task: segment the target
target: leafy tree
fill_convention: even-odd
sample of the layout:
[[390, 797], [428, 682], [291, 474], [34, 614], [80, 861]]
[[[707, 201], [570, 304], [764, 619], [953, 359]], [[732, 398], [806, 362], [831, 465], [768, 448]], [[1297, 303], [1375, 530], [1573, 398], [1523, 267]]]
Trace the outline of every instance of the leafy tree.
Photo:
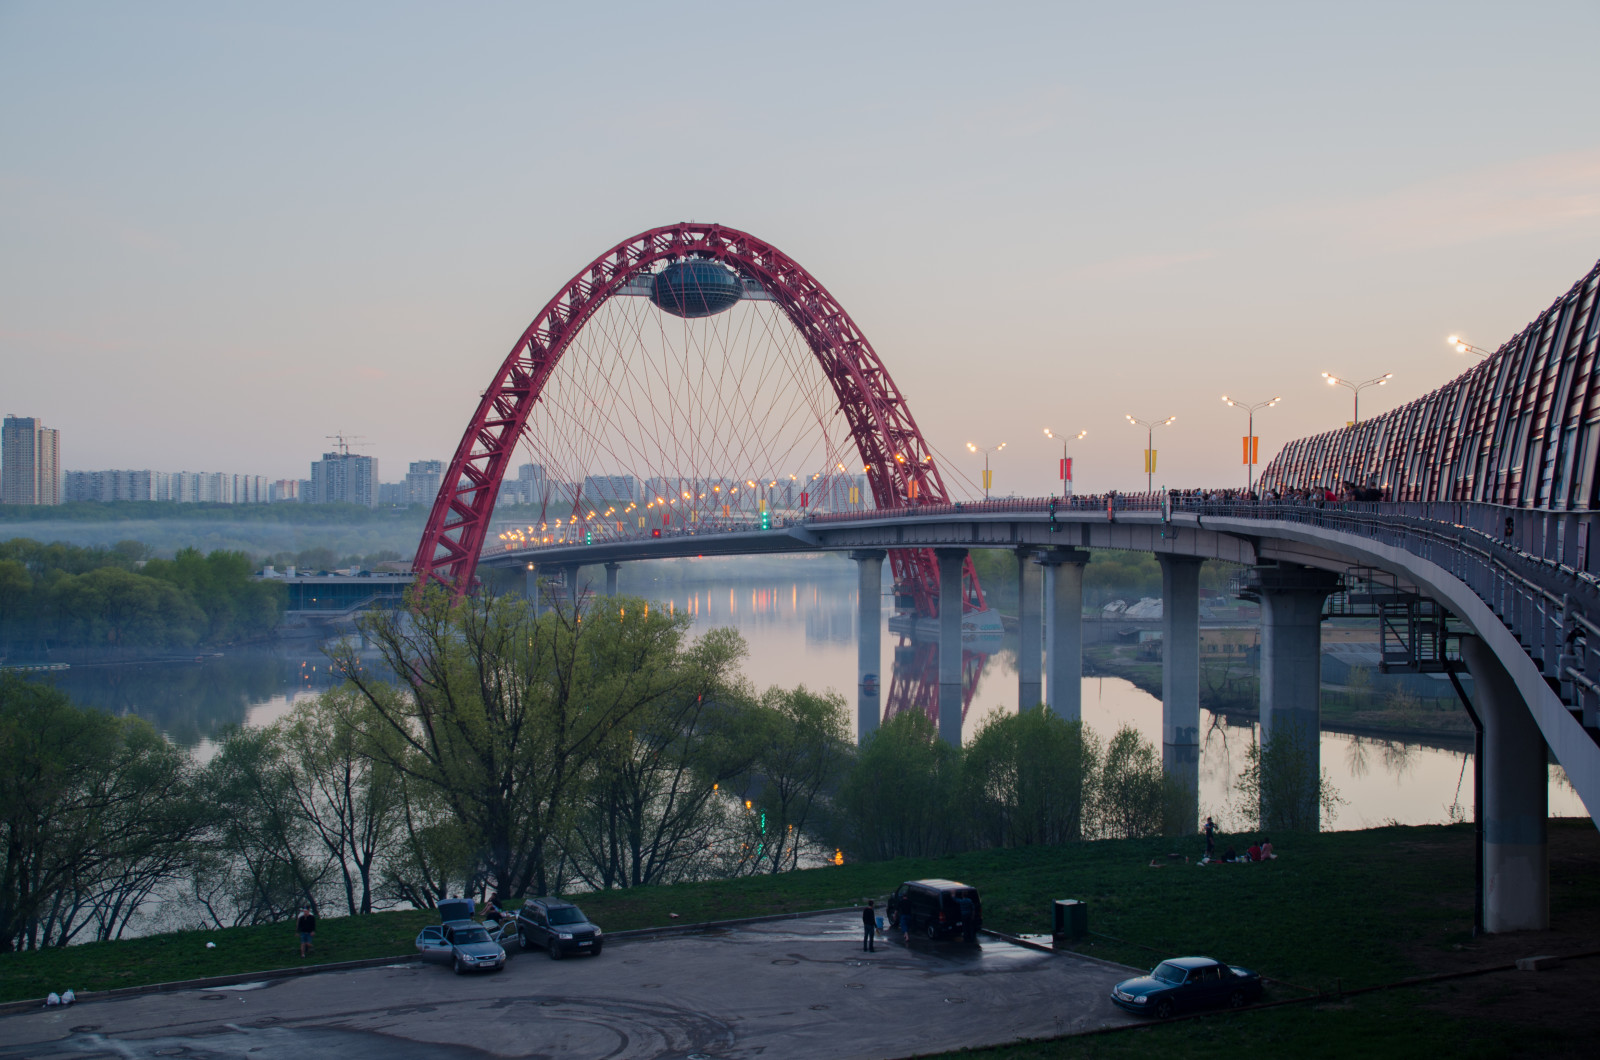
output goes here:
[[746, 650], [742, 640], [730, 629], [708, 631], [700, 645], [707, 685], [690, 686], [639, 711], [626, 729], [619, 729], [592, 761], [577, 792], [577, 806], [570, 834], [563, 846], [583, 883], [598, 889], [652, 885], [711, 874], [716, 860], [713, 850], [724, 825], [727, 797], [721, 789], [748, 772], [760, 751], [747, 692], [730, 684], [727, 676]]
[[1157, 835], [1177, 829], [1180, 806], [1187, 798], [1165, 774], [1159, 752], [1132, 727], [1124, 726], [1108, 742], [1094, 787], [1095, 833], [1104, 838], [1134, 838]]
[[975, 834], [982, 845], [1006, 847], [1059, 843], [1083, 837], [1098, 751], [1080, 722], [1069, 722], [1039, 706], [1015, 714], [988, 718], [966, 749], [963, 769], [965, 797], [973, 815]]
[[204, 781], [216, 813], [208, 836], [207, 857], [195, 868], [194, 895], [218, 925], [259, 924], [283, 919], [305, 904], [316, 907], [322, 886], [335, 870], [335, 858], [325, 849], [318, 849], [314, 830], [297, 799], [293, 763], [278, 728], [234, 728], [223, 737], [220, 749], [206, 768]]
[[773, 687], [761, 696], [754, 716], [756, 741], [760, 749], [755, 760], [753, 777], [747, 789], [746, 854], [738, 871], [775, 873], [796, 868], [810, 840], [808, 829], [816, 823], [823, 793], [832, 789], [846, 770], [853, 751], [849, 737], [849, 715], [843, 697], [835, 693], [814, 693], [800, 685], [791, 691]]
[[1264, 743], [1254, 740], [1246, 750], [1247, 765], [1234, 784], [1236, 799], [1235, 810], [1249, 828], [1296, 831], [1317, 831], [1323, 815], [1331, 819], [1345, 800], [1339, 795], [1326, 770], [1317, 768], [1319, 733], [1288, 726]]
[[137, 718], [121, 718], [74, 706], [55, 688], [0, 674], [0, 844], [6, 855], [0, 870], [0, 951], [69, 942], [90, 918], [99, 921], [101, 938], [119, 933], [156, 882], [172, 872], [195, 828], [195, 799], [184, 755]]
[[384, 683], [358, 665], [348, 644], [331, 653], [370, 708], [376, 746], [393, 746], [385, 761], [406, 776], [434, 789], [473, 843], [492, 887], [512, 897], [548, 890], [556, 841], [569, 827], [575, 791], [593, 761], [642, 711], [717, 687], [730, 660], [703, 644], [685, 645], [689, 620], [623, 597], [598, 600], [586, 610], [561, 610], [538, 617], [522, 599], [471, 597], [454, 603], [438, 588], [429, 588], [406, 614], [378, 613], [364, 618], [362, 628], [400, 684]]
[[338, 689], [296, 708], [289, 717], [272, 726], [286, 756], [288, 791], [301, 818], [336, 870], [349, 914], [372, 912], [376, 866], [391, 848], [402, 824], [403, 806], [398, 774], [389, 761], [393, 749], [369, 747], [370, 739], [393, 736], [361, 715], [370, 708], [349, 689]]
[[841, 787], [839, 801], [851, 850], [867, 859], [879, 860], [903, 857], [936, 857], [957, 851], [969, 831], [960, 794], [962, 750], [938, 739], [936, 726], [923, 711], [910, 711], [887, 721], [864, 741]]

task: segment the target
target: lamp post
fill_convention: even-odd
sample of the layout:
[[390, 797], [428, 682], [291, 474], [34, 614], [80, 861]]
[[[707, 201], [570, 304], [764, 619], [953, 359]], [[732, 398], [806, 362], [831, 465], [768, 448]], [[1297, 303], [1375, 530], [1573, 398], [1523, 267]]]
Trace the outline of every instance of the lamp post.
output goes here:
[[1256, 410], [1275, 406], [1281, 399], [1278, 395], [1267, 401], [1250, 404], [1235, 401], [1226, 395], [1222, 395], [1222, 400], [1231, 407], [1246, 409], [1248, 416], [1248, 425], [1244, 443], [1244, 455], [1247, 468], [1247, 493], [1253, 489], [1253, 467], [1256, 455], [1255, 437], [1253, 431], [1253, 415]]
[[989, 454], [1003, 450], [1007, 443], [1002, 442], [998, 446], [990, 447], [980, 447], [968, 441], [967, 448], [974, 453], [983, 452], [985, 459], [985, 464], [983, 476], [984, 499], [988, 501], [990, 486], [992, 479], [989, 462]]
[[1160, 421], [1148, 421], [1136, 418], [1126, 413], [1125, 418], [1131, 423], [1137, 426], [1145, 426], [1147, 430], [1147, 447], [1145, 451], [1145, 458], [1147, 473], [1147, 493], [1153, 492], [1153, 468], [1155, 462], [1153, 444], [1153, 430], [1155, 426], [1166, 426], [1175, 421], [1176, 415]]
[[1387, 381], [1393, 377], [1393, 372], [1378, 377], [1357, 383], [1323, 371], [1322, 375], [1329, 385], [1343, 386], [1352, 390], [1354, 399], [1352, 424], [1359, 423], [1359, 394], [1361, 390], [1369, 387], [1386, 385]]
[[1491, 356], [1492, 352], [1475, 346], [1467, 342], [1459, 336], [1453, 335], [1446, 340], [1458, 353], [1470, 353], [1482, 357]]
[[[1063, 484], [1063, 500], [1071, 495], [1071, 484], [1070, 465], [1068, 455], [1068, 435], [1059, 436], [1063, 444], [1063, 451], [1061, 469], [1061, 473]], [[1058, 437], [1050, 428], [1044, 428], [1043, 432], [1047, 438], [1054, 439]], [[1074, 440], [1081, 440], [1087, 433], [1086, 429], [1077, 433]]]

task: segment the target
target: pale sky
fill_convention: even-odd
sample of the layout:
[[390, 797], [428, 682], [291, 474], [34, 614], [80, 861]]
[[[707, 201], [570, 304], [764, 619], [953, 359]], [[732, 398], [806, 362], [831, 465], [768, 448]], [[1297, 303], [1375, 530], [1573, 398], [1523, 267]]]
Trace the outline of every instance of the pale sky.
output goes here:
[[1219, 397], [1285, 400], [1257, 418], [1263, 461], [1289, 438], [1338, 427], [1349, 417], [1349, 392], [1325, 387], [1319, 373], [1396, 378], [1362, 395], [1363, 416], [1403, 404], [1470, 366], [1443, 342], [1452, 331], [1493, 349], [1540, 312], [1600, 258], [1600, 3], [1091, 4], [145, 3], [0, 2], [0, 408], [60, 428], [63, 467], [190, 469], [301, 477], [335, 431], [363, 436], [391, 482], [411, 459], [447, 459], [493, 371], [538, 309], [589, 259], [630, 234], [678, 220], [719, 221], [770, 241], [809, 269], [852, 314], [888, 366], [930, 443], [975, 479], [982, 464], [963, 444], [1009, 444], [994, 460], [997, 492], [1054, 490], [1057, 449], [1041, 428], [1091, 432], [1074, 450], [1080, 491], [1141, 488], [1143, 434], [1121, 418], [1179, 416], [1159, 439], [1159, 485], [1243, 484], [1238, 445], [1246, 420]]

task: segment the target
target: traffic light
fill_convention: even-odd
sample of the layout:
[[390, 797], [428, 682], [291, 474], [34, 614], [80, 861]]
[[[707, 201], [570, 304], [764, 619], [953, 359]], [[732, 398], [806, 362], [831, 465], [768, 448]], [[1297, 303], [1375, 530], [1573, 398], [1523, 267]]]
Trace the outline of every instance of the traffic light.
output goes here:
[[1049, 527], [1049, 532], [1053, 533], [1058, 532], [1060, 528], [1057, 519], [1057, 506], [1058, 502], [1056, 498], [1052, 497], [1049, 501], [1048, 505]]
[[592, 530], [585, 530], [585, 545], [592, 545]]
[[661, 530], [658, 528], [654, 528], [652, 531], [652, 537], [657, 538], [661, 538]]
[[760, 513], [760, 529], [765, 530], [770, 529], [770, 513], [764, 506]]

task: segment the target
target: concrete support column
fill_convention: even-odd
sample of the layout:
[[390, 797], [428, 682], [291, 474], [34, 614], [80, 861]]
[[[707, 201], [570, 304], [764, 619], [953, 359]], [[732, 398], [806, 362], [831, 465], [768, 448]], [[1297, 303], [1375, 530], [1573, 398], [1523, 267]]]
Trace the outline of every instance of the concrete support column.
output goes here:
[[1157, 555], [1162, 571], [1163, 595], [1162, 643], [1163, 769], [1178, 786], [1187, 799], [1178, 826], [1185, 835], [1198, 825], [1199, 701], [1199, 576], [1202, 559], [1188, 556]]
[[606, 596], [613, 597], [618, 595], [617, 589], [618, 575], [621, 564], [616, 562], [609, 562], [605, 564], [606, 578]]
[[1088, 552], [1074, 549], [1046, 549], [1037, 554], [1034, 560], [1043, 570], [1043, 617], [1045, 652], [1045, 703], [1052, 712], [1067, 721], [1081, 721], [1082, 657], [1082, 590], [1084, 569], [1090, 557]]
[[1341, 586], [1338, 574], [1294, 565], [1256, 567], [1254, 574], [1261, 604], [1260, 692], [1261, 812], [1263, 827], [1314, 831], [1320, 827], [1320, 744], [1321, 624], [1324, 599]]
[[941, 548], [935, 550], [939, 576], [939, 636], [938, 669], [939, 673], [938, 720], [939, 736], [956, 747], [962, 744], [962, 715], [963, 707], [961, 621], [963, 610], [962, 580], [967, 553], [965, 549]]
[[886, 553], [882, 550], [856, 550], [849, 555], [858, 564], [858, 741], [863, 741], [878, 728], [881, 720], [881, 683], [879, 671], [881, 663], [882, 599], [882, 568]]
[[1474, 680], [1474, 697], [1483, 727], [1483, 806], [1479, 809], [1483, 830], [1483, 892], [1485, 932], [1549, 929], [1549, 893], [1547, 837], [1548, 783], [1546, 745], [1519, 689], [1497, 656], [1477, 636], [1461, 636], [1462, 655]]
[[580, 597], [579, 588], [579, 575], [580, 567], [576, 565], [569, 565], [562, 568], [566, 585], [564, 595], [567, 601], [571, 603], [576, 612]]
[[538, 568], [533, 564], [528, 564], [525, 574], [525, 587], [524, 591], [525, 599], [530, 602], [535, 618], [539, 616], [542, 610], [542, 602], [540, 590]]
[[1039, 566], [1032, 561], [1032, 549], [1020, 548], [1015, 550], [1017, 566], [1019, 623], [1017, 656], [1018, 664], [1018, 710], [1028, 710], [1042, 703], [1042, 676], [1041, 661], [1042, 645], [1041, 574]]

